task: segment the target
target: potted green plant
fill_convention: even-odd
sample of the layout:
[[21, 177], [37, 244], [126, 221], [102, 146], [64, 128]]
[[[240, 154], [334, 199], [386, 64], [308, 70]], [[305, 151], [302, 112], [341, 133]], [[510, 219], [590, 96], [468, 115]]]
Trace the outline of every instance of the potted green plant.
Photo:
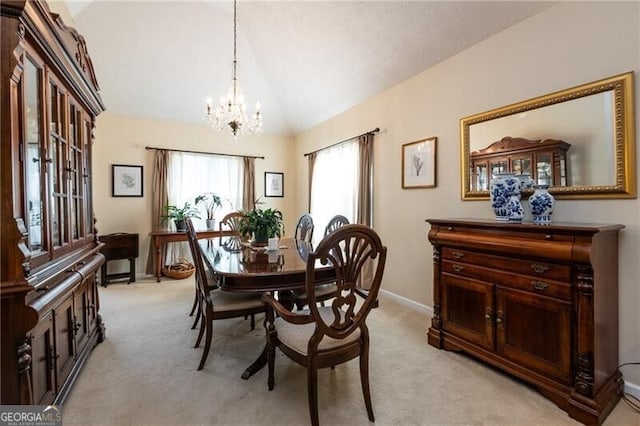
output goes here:
[[282, 214], [279, 210], [270, 208], [266, 209], [255, 208], [252, 210], [244, 212], [244, 216], [240, 221], [239, 228], [239, 232], [243, 235], [253, 236], [252, 245], [259, 246], [267, 245], [269, 238], [280, 237], [283, 232], [283, 221]]
[[208, 192], [203, 194], [196, 197], [194, 203], [196, 207], [201, 204], [204, 205], [207, 217], [206, 220], [206, 225], [208, 229], [215, 229], [215, 214], [218, 209], [222, 207], [222, 203], [220, 197], [214, 193]]
[[189, 202], [185, 202], [184, 207], [180, 207], [173, 205], [168, 205], [163, 207], [167, 214], [161, 216], [164, 220], [171, 219], [173, 220], [176, 226], [176, 231], [185, 231], [186, 229], [185, 219], [191, 217], [200, 219], [199, 212], [197, 209], [192, 206]]

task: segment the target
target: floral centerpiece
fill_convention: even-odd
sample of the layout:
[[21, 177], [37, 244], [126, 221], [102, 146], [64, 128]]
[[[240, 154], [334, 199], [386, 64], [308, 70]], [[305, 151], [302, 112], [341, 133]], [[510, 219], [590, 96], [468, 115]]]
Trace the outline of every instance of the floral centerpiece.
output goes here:
[[277, 209], [270, 208], [266, 209], [255, 208], [252, 210], [243, 212], [245, 216], [240, 220], [239, 231], [242, 235], [253, 236], [252, 245], [261, 246], [267, 244], [269, 238], [280, 237], [283, 233], [283, 220], [282, 213]]

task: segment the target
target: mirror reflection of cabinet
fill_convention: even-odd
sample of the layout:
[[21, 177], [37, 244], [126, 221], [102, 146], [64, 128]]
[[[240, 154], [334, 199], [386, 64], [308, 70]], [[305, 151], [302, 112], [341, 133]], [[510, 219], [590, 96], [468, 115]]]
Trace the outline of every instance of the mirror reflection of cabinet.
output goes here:
[[484, 149], [472, 152], [470, 158], [471, 191], [479, 191], [488, 190], [493, 176], [499, 173], [512, 172], [516, 174], [529, 174], [536, 184], [545, 184], [551, 186], [566, 186], [571, 184], [568, 180], [567, 150], [572, 146], [564, 141], [551, 139], [539, 140], [531, 140], [523, 138], [506, 137], [493, 143]]

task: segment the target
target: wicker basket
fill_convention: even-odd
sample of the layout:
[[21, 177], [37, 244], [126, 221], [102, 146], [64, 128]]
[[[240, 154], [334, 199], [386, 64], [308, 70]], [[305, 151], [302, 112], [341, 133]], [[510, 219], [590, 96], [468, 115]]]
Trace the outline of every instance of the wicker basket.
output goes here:
[[195, 270], [195, 266], [185, 258], [181, 258], [176, 262], [172, 264], [167, 267], [163, 267], [162, 270], [163, 275], [175, 279], [184, 279], [189, 277], [193, 274]]

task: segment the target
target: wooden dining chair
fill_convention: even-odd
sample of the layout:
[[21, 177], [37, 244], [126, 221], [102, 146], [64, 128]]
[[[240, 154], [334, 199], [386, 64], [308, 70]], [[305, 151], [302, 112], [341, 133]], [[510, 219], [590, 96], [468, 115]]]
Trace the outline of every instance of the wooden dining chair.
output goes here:
[[335, 215], [328, 223], [325, 228], [324, 236], [325, 236], [332, 232], [340, 227], [341, 227], [350, 223], [348, 219], [345, 216], [341, 215]]
[[[329, 283], [314, 287], [314, 292], [317, 300], [323, 305], [325, 301], [334, 297], [337, 290], [335, 283]], [[342, 226], [349, 224], [349, 220], [343, 215], [335, 215], [329, 222], [325, 228], [324, 236], [325, 236]], [[294, 290], [292, 293], [292, 300], [298, 310], [302, 309], [308, 304], [305, 290]]]
[[228, 213], [219, 224], [219, 230], [230, 232], [237, 238], [226, 238], [220, 237], [221, 246], [226, 250], [234, 252], [241, 250], [243, 241], [246, 241], [249, 237], [241, 235], [240, 230], [241, 222], [245, 215], [239, 211]]
[[[224, 218], [219, 222], [219, 231], [235, 231], [239, 237], [240, 236], [239, 229], [239, 223], [244, 214], [240, 212], [233, 212], [224, 216]], [[196, 318], [195, 318], [191, 328], [195, 330], [200, 318], [200, 311], [198, 308], [199, 297], [197, 287], [196, 289], [194, 299], [189, 316], [193, 316], [196, 312]], [[226, 248], [236, 250], [240, 249], [239, 240], [229, 239], [225, 239]]]
[[216, 287], [214, 282], [216, 278], [214, 274], [207, 274], [204, 263], [202, 249], [199, 242], [191, 219], [186, 219], [188, 240], [196, 271], [196, 285], [198, 289], [200, 299], [198, 305], [202, 319], [198, 336], [194, 347], [198, 348], [204, 335], [206, 344], [197, 370], [202, 370], [209, 354], [211, 345], [214, 320], [244, 317], [267, 311], [259, 294], [246, 294], [227, 292], [218, 288], [210, 289]]
[[[369, 420], [374, 422], [369, 383], [369, 331], [365, 321], [377, 298], [384, 270], [387, 250], [374, 230], [364, 225], [354, 224], [343, 226], [331, 233], [321, 241], [315, 251], [310, 253], [307, 263], [305, 284], [309, 298], [309, 311], [302, 313], [288, 311], [270, 293], [262, 296], [268, 306], [266, 326], [267, 334], [268, 388], [274, 390], [275, 347], [279, 347], [282, 352], [294, 361], [307, 368], [308, 403], [312, 425], [319, 425], [317, 378], [317, 369], [329, 367], [360, 357], [360, 378]], [[316, 263], [330, 266], [335, 273], [339, 294], [328, 307], [318, 307], [313, 290], [316, 284]], [[357, 285], [363, 264], [368, 261], [375, 262], [374, 274], [366, 291]], [[363, 301], [357, 301], [357, 295]]]
[[307, 214], [303, 214], [299, 219], [295, 231], [294, 236], [296, 240], [302, 240], [307, 242], [311, 242], [313, 237], [314, 227], [313, 219], [311, 215]]
[[219, 231], [230, 231], [237, 232], [238, 235], [240, 235], [239, 226], [240, 228], [240, 223], [244, 215], [242, 212], [231, 212], [223, 217], [219, 224]]

